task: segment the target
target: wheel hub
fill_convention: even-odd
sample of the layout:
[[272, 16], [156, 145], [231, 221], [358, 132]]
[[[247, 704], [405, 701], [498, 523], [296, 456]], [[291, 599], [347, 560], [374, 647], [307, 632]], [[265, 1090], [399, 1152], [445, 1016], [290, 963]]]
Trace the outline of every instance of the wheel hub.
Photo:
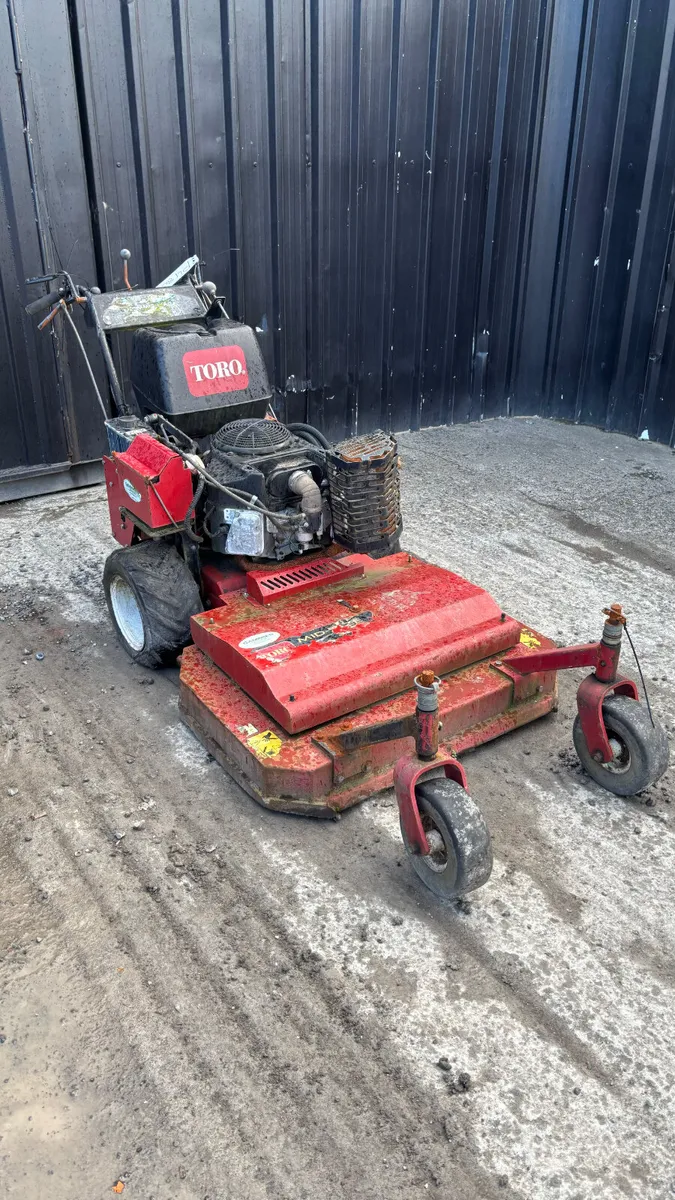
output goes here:
[[444, 840], [442, 835], [435, 825], [431, 824], [428, 818], [423, 817], [422, 822], [429, 846], [430, 852], [425, 858], [432, 870], [437, 871], [444, 871], [447, 865], [447, 851]]
[[631, 761], [630, 751], [624, 742], [614, 734], [608, 737], [613, 756], [612, 760], [602, 765], [608, 770], [617, 773], [624, 773], [629, 769]]
[[116, 623], [121, 634], [133, 651], [139, 652], [143, 649], [145, 642], [145, 632], [140, 608], [133, 591], [127, 582], [119, 575], [115, 575], [111, 582], [110, 589], [110, 601]]

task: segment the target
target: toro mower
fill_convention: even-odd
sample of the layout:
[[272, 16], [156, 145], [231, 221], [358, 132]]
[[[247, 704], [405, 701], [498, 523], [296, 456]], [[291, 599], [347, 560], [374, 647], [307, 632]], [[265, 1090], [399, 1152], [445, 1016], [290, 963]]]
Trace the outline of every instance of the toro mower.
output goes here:
[[[625, 618], [617, 604], [608, 609], [601, 640], [564, 649], [505, 613], [483, 588], [400, 549], [399, 461], [395, 437], [380, 430], [330, 444], [318, 428], [276, 420], [264, 359], [252, 328], [229, 318], [214, 285], [202, 280], [196, 256], [151, 290], [128, 286], [128, 252], [123, 250], [125, 290], [105, 293], [76, 284], [66, 272], [29, 281], [53, 286], [26, 311], [49, 310], [41, 328], [63, 314], [85, 352], [72, 313], [79, 307], [98, 338], [116, 411], [109, 413], [89, 368], [109, 439], [104, 469], [112, 532], [119, 544], [105, 564], [104, 587], [111, 618], [123, 647], [134, 662], [153, 669], [179, 660], [181, 718], [225, 770], [260, 804], [287, 813], [333, 816], [394, 783], [403, 839], [416, 873], [433, 892], [448, 899], [484, 884], [491, 870], [490, 836], [480, 811], [469, 795], [460, 754], [554, 710], [558, 669], [591, 667], [579, 690], [573, 741], [582, 764], [597, 783], [619, 796], [632, 796], [660, 777], [668, 763], [668, 741], [632, 682], [618, 673]], [[133, 329], [130, 375], [136, 403], [124, 401], [106, 334]]]

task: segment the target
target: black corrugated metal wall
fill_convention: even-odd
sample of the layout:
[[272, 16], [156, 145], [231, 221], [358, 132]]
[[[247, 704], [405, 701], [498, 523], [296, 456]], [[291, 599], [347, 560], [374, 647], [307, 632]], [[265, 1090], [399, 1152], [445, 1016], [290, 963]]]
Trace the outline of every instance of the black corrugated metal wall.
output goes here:
[[51, 471], [95, 458], [100, 448], [98, 421], [75, 350], [63, 332], [38, 336], [21, 310], [24, 276], [68, 259], [71, 271], [103, 287], [120, 286], [120, 246], [132, 249], [132, 278], [150, 286], [190, 252], [198, 251], [234, 313], [258, 328], [282, 412], [320, 424], [331, 436], [380, 424], [396, 429], [528, 412], [590, 423], [673, 443], [675, 418], [671, 256], [675, 215], [675, 0], [107, 0], [9, 0], [0, 24], [0, 264], [2, 289], [0, 486]]

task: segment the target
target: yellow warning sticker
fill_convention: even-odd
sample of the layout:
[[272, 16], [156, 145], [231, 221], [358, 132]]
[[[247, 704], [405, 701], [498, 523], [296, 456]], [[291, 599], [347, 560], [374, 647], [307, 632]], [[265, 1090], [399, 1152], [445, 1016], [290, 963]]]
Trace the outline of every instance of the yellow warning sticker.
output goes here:
[[248, 738], [248, 744], [258, 756], [264, 758], [275, 757], [280, 753], [282, 746], [281, 740], [272, 730], [267, 730], [256, 734]]
[[530, 631], [522, 628], [520, 636], [520, 643], [525, 645], [530, 648], [539, 647], [541, 644], [540, 640]]

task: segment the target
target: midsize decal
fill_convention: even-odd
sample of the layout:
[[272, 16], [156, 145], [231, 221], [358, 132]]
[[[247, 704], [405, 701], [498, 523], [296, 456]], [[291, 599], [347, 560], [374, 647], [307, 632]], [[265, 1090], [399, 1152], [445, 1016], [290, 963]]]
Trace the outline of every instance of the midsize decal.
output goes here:
[[354, 634], [360, 628], [372, 621], [374, 615], [372, 611], [363, 611], [351, 617], [341, 618], [331, 623], [285, 638], [274, 646], [257, 651], [253, 656], [256, 660], [262, 660], [274, 665], [313, 647], [334, 643]]

